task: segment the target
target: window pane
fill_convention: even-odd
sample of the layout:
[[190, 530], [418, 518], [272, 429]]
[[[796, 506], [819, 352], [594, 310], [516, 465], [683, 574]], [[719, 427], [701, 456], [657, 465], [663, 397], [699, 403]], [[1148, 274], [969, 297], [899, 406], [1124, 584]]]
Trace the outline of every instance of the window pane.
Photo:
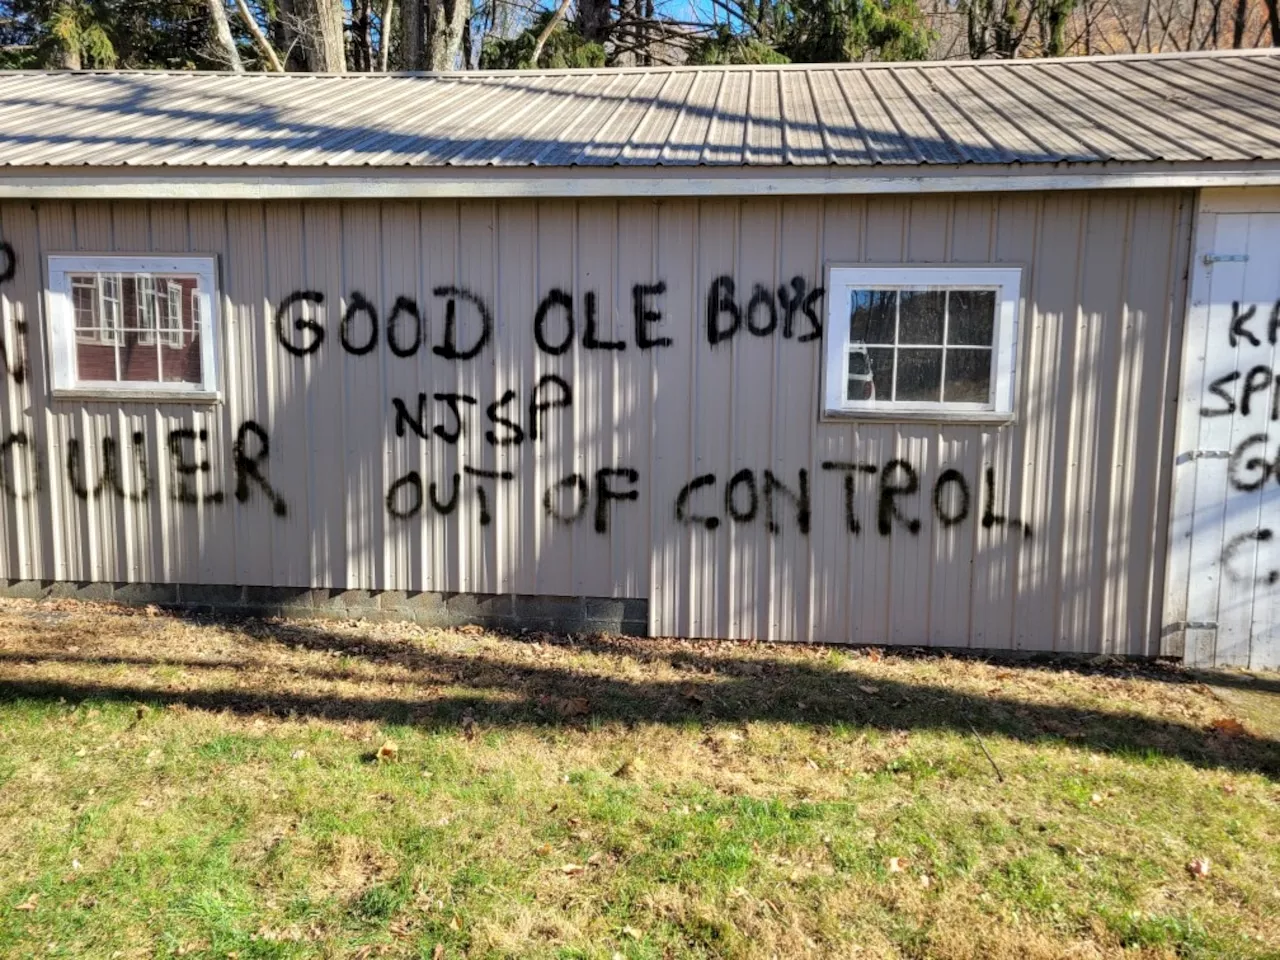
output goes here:
[[943, 344], [943, 326], [946, 298], [946, 291], [902, 291], [900, 295], [899, 344]]
[[847, 351], [847, 376], [846, 399], [850, 401], [868, 401], [876, 399], [870, 359], [866, 347], [854, 346]]
[[71, 292], [75, 327], [78, 336], [96, 336], [98, 324], [97, 312], [98, 300], [96, 277], [90, 276], [72, 276], [71, 281]]
[[851, 296], [851, 342], [890, 344], [894, 342], [896, 291], [864, 290], [853, 290]]
[[85, 334], [77, 337], [75, 346], [76, 354], [77, 376], [81, 381], [116, 381], [115, 345], [111, 342], [103, 343], [97, 334]]
[[893, 348], [868, 348], [867, 352], [871, 363], [874, 392], [872, 399], [881, 402], [886, 402], [891, 400], [893, 396], [893, 374], [894, 352]]
[[952, 402], [985, 403], [990, 402], [990, 388], [992, 351], [987, 349], [959, 349], [946, 351], [946, 380], [944, 388], [944, 400]]
[[195, 278], [187, 276], [165, 276], [166, 294], [165, 311], [162, 315], [166, 334], [161, 338], [164, 382], [202, 384], [203, 376], [199, 319], [196, 314], [199, 304]]
[[897, 383], [894, 397], [895, 401], [918, 401], [939, 402], [942, 371], [942, 351], [938, 349], [899, 349], [898, 354]]
[[192, 335], [188, 329], [181, 347], [172, 347], [166, 344], [162, 346], [163, 354], [163, 370], [165, 382], [176, 382], [199, 384], [203, 382], [203, 374], [200, 335]]
[[155, 280], [151, 275], [139, 274], [126, 279], [124, 286], [126, 303], [132, 294], [135, 308], [131, 315], [135, 317], [134, 325], [136, 326], [138, 339], [143, 343], [153, 343], [157, 322], [157, 292]]
[[159, 358], [154, 336], [151, 331], [142, 331], [136, 328], [126, 328], [120, 348], [120, 380], [131, 382], [159, 382]]
[[968, 290], [954, 290], [949, 292], [948, 343], [959, 345], [993, 346], [994, 327], [996, 304], [996, 295], [994, 291]]
[[183, 336], [183, 312], [184, 304], [183, 289], [181, 284], [169, 279], [166, 284], [164, 300], [164, 310], [161, 316], [162, 339], [167, 346], [181, 347]]

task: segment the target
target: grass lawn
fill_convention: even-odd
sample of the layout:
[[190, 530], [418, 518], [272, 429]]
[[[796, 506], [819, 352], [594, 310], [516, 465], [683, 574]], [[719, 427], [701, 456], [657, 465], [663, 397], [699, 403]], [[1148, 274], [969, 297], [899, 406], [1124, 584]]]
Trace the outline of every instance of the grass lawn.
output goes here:
[[[1196, 678], [1173, 666], [1105, 663], [1036, 665], [828, 648], [433, 631], [411, 625], [286, 621], [213, 622], [74, 602], [0, 602], [0, 956], [7, 957], [777, 957], [1280, 957], [1280, 724], [1268, 730], [1280, 676]], [[1256, 698], [1247, 712], [1220, 688]]]

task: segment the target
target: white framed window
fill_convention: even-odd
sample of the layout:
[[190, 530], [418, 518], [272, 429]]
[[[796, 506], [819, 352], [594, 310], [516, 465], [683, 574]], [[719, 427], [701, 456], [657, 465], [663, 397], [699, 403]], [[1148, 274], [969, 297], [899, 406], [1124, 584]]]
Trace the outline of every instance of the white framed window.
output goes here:
[[81, 395], [148, 395], [216, 399], [218, 342], [216, 267], [213, 256], [154, 256], [52, 255], [48, 257], [48, 289], [50, 349], [54, 393]]
[[1001, 420], [1012, 419], [1021, 269], [1013, 266], [832, 266], [828, 278], [828, 320], [825, 333], [824, 416], [835, 418]]

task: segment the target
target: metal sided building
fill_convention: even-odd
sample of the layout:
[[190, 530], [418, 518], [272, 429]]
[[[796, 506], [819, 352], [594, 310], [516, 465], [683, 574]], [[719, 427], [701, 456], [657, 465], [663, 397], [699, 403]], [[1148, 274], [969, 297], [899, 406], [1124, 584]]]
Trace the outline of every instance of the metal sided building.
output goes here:
[[1280, 665], [1280, 640], [1280, 53], [1254, 52], [1042, 61], [383, 76], [11, 73], [0, 75], [0, 575], [8, 593], [111, 597], [171, 604], [619, 630], [662, 635], [1183, 657], [1196, 664]]

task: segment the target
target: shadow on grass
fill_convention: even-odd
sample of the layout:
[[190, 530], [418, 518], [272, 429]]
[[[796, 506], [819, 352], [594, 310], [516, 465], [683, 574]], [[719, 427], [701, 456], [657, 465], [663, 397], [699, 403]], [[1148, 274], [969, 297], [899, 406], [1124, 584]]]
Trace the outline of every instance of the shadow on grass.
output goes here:
[[[110, 700], [183, 705], [197, 709], [427, 726], [453, 726], [469, 716], [481, 727], [570, 725], [584, 722], [657, 723], [780, 721], [817, 727], [846, 726], [894, 730], [943, 730], [1001, 736], [1029, 743], [1064, 743], [1092, 751], [1180, 760], [1197, 767], [1256, 772], [1280, 780], [1280, 742], [1246, 733], [1234, 736], [1127, 712], [1119, 701], [1113, 710], [1023, 702], [997, 693], [969, 694], [938, 684], [896, 681], [813, 662], [716, 656], [714, 647], [606, 638], [537, 638], [571, 652], [588, 652], [668, 665], [686, 674], [679, 679], [659, 680], [605, 676], [567, 666], [427, 650], [390, 640], [334, 634], [318, 623], [235, 621], [235, 628], [249, 637], [399, 668], [409, 674], [376, 678], [379, 687], [412, 686], [403, 697], [342, 697], [288, 689], [288, 678], [351, 681], [350, 672], [292, 664], [273, 688], [170, 690], [90, 679], [48, 680], [0, 680], [0, 700]], [[270, 666], [257, 660], [96, 655], [33, 651], [0, 655], [0, 661], [76, 663], [218, 670]], [[1108, 676], [1190, 680], [1187, 673], [1153, 664], [1065, 665], [1059, 661], [1052, 667]], [[563, 704], [586, 700], [586, 715], [565, 718]], [[422, 686], [463, 688], [466, 692], [422, 696]], [[1010, 662], [1009, 670], [1032, 673], [1040, 667]], [[1258, 691], [1268, 682], [1247, 683]]]

